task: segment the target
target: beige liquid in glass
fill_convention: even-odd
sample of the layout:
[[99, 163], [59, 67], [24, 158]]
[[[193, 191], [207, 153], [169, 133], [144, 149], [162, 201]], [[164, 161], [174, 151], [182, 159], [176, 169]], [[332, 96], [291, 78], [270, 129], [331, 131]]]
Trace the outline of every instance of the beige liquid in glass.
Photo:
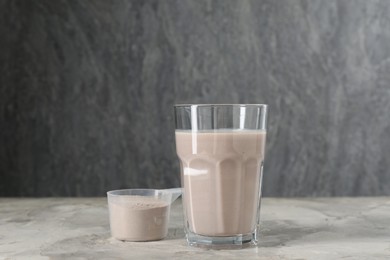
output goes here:
[[183, 189], [183, 200], [187, 219], [190, 231], [200, 235], [211, 236], [232, 236], [240, 234], [249, 234], [255, 230], [258, 216], [260, 193], [261, 169], [263, 163], [266, 132], [259, 130], [223, 130], [194, 132], [182, 130], [176, 130], [176, 149], [181, 162], [181, 177]]

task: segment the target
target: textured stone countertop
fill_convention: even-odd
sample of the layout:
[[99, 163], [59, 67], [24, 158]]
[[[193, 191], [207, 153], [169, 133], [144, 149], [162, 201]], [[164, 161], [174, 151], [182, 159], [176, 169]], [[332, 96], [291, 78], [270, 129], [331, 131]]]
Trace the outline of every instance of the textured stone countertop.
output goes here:
[[0, 259], [163, 259], [213, 259], [217, 258], [232, 259], [238, 258], [245, 259], [390, 259], [390, 198], [376, 197], [372, 198], [281, 199], [265, 198], [262, 203], [262, 237], [259, 247], [236, 250], [206, 250], [187, 246], [184, 238], [181, 201], [176, 201], [172, 208], [171, 219], [168, 237], [162, 241], [148, 242], [123, 242], [110, 239], [106, 198], [86, 198], [0, 199]]

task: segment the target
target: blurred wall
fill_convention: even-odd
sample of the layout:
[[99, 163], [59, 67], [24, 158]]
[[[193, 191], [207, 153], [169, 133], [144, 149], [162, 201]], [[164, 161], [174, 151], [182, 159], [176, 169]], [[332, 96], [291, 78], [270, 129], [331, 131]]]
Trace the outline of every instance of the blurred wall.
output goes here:
[[0, 0], [0, 196], [102, 196], [107, 190], [129, 187], [175, 187], [180, 183], [174, 143], [173, 103], [266, 103], [270, 105], [269, 129], [264, 180], [264, 195], [269, 196], [333, 196], [390, 195], [390, 5], [390, 1], [340, 0], [306, 1], [237, 1], [233, 0], [197, 1], [170, 0], [158, 1], [106, 1]]

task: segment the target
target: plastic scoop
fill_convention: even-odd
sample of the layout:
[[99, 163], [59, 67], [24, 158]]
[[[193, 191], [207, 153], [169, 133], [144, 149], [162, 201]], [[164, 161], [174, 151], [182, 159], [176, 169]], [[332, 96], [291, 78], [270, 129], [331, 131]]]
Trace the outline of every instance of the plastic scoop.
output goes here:
[[111, 236], [119, 240], [132, 241], [149, 241], [162, 239], [167, 236], [170, 211], [170, 206], [182, 193], [182, 188], [174, 188], [161, 190], [153, 189], [130, 189], [116, 190], [107, 192], [111, 233]]

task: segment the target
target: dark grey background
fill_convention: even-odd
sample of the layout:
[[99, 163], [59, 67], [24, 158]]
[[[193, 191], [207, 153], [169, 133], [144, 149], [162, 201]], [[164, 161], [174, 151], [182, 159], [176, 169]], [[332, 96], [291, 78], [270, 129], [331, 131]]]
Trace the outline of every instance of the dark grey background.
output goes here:
[[180, 184], [174, 144], [173, 103], [267, 103], [271, 106], [264, 183], [265, 196], [301, 196], [390, 195], [390, 1], [325, 0], [321, 1], [238, 1], [234, 0], [200, 1], [106, 1], [0, 0], [0, 196], [87, 196], [104, 195], [106, 190], [130, 187], [172, 187]]

